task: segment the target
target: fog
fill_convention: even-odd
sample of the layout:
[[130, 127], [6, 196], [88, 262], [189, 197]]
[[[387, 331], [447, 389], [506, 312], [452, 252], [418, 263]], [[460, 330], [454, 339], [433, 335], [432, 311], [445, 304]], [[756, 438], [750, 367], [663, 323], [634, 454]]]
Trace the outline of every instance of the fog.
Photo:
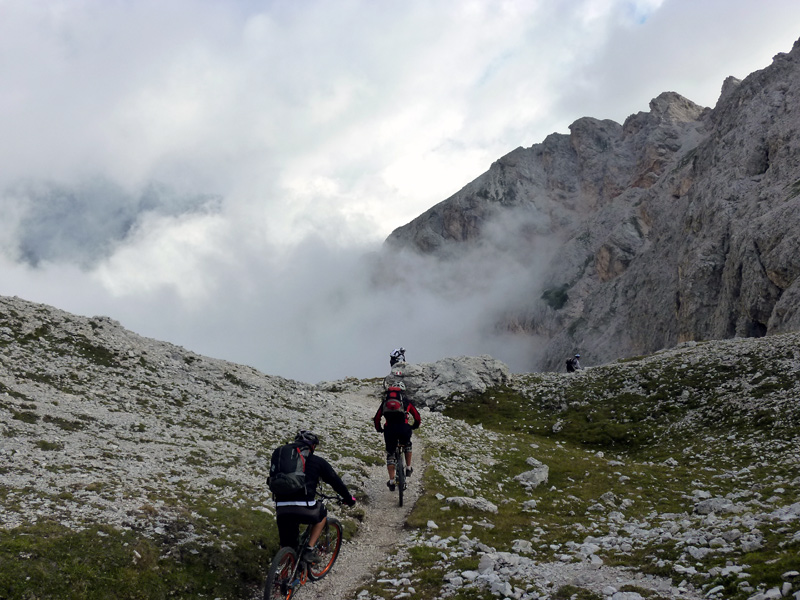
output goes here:
[[496, 159], [520, 146], [530, 147], [584, 115], [621, 122], [663, 91], [675, 91], [698, 103], [712, 107], [728, 74], [741, 78], [768, 65], [775, 52], [788, 51], [799, 33], [800, 3], [787, 0], [707, 0], [578, 0], [569, 3], [517, 2], [268, 2], [62, 0], [58, 2], [0, 1], [0, 292], [88, 316], [107, 315], [138, 334], [178, 344], [198, 353], [250, 365], [267, 373], [309, 381], [382, 375], [388, 368], [388, 352], [402, 344], [410, 361], [425, 362], [449, 356], [489, 353], [519, 372], [535, 363], [541, 343], [501, 325], [505, 316], [530, 309], [545, 285], [548, 256], [557, 251], [542, 239], [500, 254], [514, 219], [496, 224], [497, 239], [446, 263], [405, 252], [390, 259], [382, 255], [385, 236], [484, 173]]

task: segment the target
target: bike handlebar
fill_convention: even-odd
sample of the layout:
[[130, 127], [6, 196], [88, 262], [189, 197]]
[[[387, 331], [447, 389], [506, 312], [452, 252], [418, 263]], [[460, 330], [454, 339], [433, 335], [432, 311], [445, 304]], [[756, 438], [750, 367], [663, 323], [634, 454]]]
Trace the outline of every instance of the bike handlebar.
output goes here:
[[[335, 495], [328, 495], [321, 492], [317, 490], [316, 495], [326, 500], [332, 500], [336, 501], [338, 505], [346, 504], [347, 499], [337, 494]], [[355, 497], [353, 495], [353, 501], [355, 501]]]

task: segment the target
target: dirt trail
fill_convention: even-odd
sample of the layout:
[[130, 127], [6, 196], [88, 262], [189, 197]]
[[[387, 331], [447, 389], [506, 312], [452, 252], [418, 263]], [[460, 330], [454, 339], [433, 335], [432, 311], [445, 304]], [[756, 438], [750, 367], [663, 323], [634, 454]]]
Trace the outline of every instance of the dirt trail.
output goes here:
[[418, 459], [422, 446], [417, 437], [414, 442], [414, 460], [415, 474], [409, 479], [402, 509], [398, 504], [398, 492], [390, 492], [386, 485], [387, 475], [385, 466], [372, 467], [366, 491], [369, 500], [363, 504], [365, 515], [357, 536], [343, 545], [341, 553], [333, 569], [324, 579], [304, 587], [299, 593], [301, 599], [314, 600], [347, 600], [355, 597], [360, 585], [382, 565], [404, 535], [403, 527], [406, 519], [419, 495], [420, 486], [416, 476], [422, 473], [424, 466]]
[[[357, 535], [343, 544], [340, 555], [331, 572], [322, 580], [304, 585], [296, 593], [297, 600], [347, 600], [354, 599], [362, 584], [386, 562], [387, 558], [405, 534], [403, 528], [407, 517], [421, 493], [419, 478], [424, 471], [425, 465], [421, 460], [424, 446], [419, 436], [414, 435], [413, 457], [412, 464], [415, 470], [404, 496], [404, 507], [398, 507], [398, 493], [389, 491], [386, 482], [388, 478], [385, 465], [370, 467], [365, 489], [367, 499], [359, 505], [366, 511]], [[376, 398], [362, 393], [344, 393], [339, 398], [344, 410], [351, 414], [368, 413], [371, 420]], [[383, 445], [382, 437], [375, 433], [375, 443]]]

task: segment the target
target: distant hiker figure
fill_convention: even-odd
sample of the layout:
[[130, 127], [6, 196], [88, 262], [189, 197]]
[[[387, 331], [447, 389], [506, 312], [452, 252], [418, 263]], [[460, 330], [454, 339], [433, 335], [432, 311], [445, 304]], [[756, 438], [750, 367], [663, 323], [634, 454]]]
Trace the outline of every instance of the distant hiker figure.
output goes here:
[[579, 362], [580, 354], [575, 354], [574, 356], [566, 361], [566, 366], [567, 372], [574, 372], [578, 370], [583, 370]]
[[390, 367], [395, 365], [398, 361], [406, 362], [405, 350], [402, 346], [398, 349], [393, 350], [390, 354]]

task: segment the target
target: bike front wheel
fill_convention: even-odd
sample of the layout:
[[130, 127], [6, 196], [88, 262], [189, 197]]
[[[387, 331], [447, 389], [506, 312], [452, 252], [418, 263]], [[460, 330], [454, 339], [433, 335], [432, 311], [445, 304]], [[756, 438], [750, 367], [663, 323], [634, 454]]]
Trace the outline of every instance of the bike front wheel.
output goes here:
[[396, 480], [399, 496], [399, 506], [402, 507], [404, 499], [404, 492], [406, 487], [405, 466], [405, 455], [403, 451], [400, 451], [398, 457], [396, 464]]
[[292, 583], [292, 578], [296, 570], [297, 558], [296, 552], [291, 547], [282, 547], [274, 558], [271, 564], [267, 578], [264, 593], [264, 600], [288, 600], [292, 597], [294, 590]]
[[325, 576], [332, 568], [338, 557], [341, 546], [343, 533], [341, 524], [336, 518], [328, 517], [324, 528], [316, 545], [316, 550], [318, 554], [322, 559], [319, 563], [308, 565], [308, 575], [310, 580], [318, 580]]

